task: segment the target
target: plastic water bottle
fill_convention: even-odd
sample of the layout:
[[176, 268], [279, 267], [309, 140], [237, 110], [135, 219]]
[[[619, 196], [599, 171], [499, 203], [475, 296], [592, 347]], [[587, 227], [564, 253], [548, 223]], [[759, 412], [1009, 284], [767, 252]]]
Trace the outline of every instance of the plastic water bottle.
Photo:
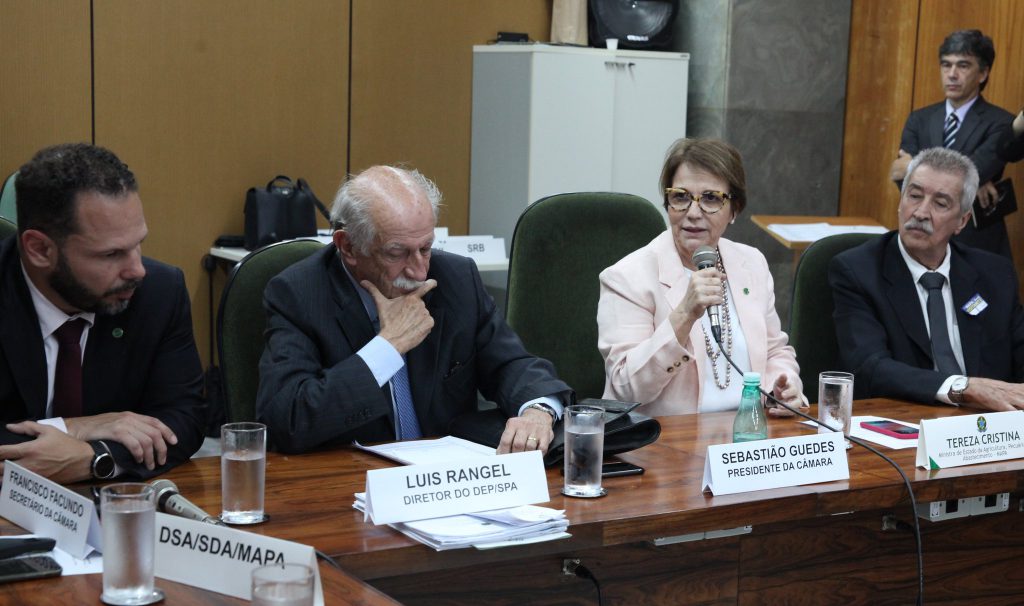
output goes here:
[[760, 374], [756, 372], [746, 372], [743, 376], [743, 388], [739, 408], [734, 420], [733, 433], [733, 443], [767, 439], [767, 422], [759, 388], [760, 382]]

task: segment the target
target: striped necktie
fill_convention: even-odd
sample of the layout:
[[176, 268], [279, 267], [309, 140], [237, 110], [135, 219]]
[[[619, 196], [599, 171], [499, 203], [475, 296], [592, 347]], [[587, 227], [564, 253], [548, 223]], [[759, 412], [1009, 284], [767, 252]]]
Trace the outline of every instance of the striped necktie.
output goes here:
[[[423, 436], [415, 410], [408, 374], [408, 364], [404, 364], [393, 376], [390, 381], [392, 394], [394, 399], [397, 414], [396, 425], [396, 439], [401, 440], [417, 439]], [[380, 331], [379, 317], [374, 317], [372, 322], [376, 332]]]
[[943, 146], [946, 148], [950, 148], [954, 143], [960, 123], [956, 113], [952, 111], [949, 115], [946, 120], [943, 133]]

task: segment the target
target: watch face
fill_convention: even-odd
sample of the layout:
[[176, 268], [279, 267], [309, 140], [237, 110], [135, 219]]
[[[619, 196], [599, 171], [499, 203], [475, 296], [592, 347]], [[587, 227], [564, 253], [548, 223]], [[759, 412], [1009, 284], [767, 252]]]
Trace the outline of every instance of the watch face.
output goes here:
[[105, 453], [98, 455], [93, 464], [93, 474], [98, 479], [107, 479], [112, 476], [115, 468], [114, 460], [110, 454]]
[[967, 388], [968, 382], [966, 378], [960, 377], [962, 378], [955, 379], [951, 386], [953, 390], [960, 392]]

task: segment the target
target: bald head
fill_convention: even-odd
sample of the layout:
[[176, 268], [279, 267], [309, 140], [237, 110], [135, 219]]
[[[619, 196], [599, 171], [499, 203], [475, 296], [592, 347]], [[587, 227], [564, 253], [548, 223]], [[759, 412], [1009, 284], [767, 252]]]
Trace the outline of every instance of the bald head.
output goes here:
[[417, 170], [388, 166], [374, 166], [351, 178], [340, 188], [334, 200], [331, 217], [335, 229], [344, 229], [356, 250], [365, 255], [369, 253], [380, 232], [399, 227], [404, 217], [421, 213], [430, 213], [435, 224], [438, 217], [441, 195], [435, 184]]

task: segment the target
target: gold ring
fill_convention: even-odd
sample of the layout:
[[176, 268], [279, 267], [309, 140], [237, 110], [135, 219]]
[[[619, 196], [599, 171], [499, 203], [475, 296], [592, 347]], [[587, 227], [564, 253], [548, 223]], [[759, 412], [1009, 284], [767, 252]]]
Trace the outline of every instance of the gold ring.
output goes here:
[[531, 441], [537, 442], [538, 441], [536, 437], [532, 436], [529, 436], [526, 441], [528, 443]]

